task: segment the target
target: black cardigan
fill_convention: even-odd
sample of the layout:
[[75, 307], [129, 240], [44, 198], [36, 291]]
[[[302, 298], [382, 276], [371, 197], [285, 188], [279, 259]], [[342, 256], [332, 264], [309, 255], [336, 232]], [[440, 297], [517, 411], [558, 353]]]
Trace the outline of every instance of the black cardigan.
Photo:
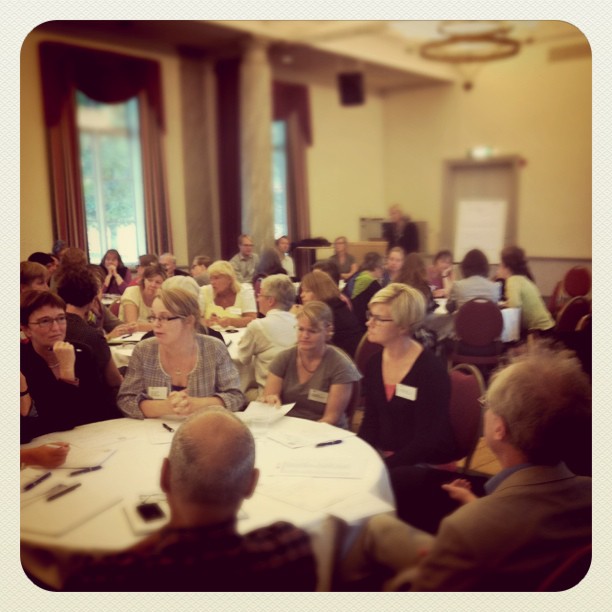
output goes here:
[[425, 348], [401, 383], [416, 388], [416, 397], [414, 401], [395, 396], [387, 403], [382, 375], [382, 352], [375, 355], [367, 362], [362, 386], [365, 391], [365, 413], [358, 435], [377, 449], [395, 452], [385, 461], [388, 467], [421, 463], [439, 464], [458, 459], [455, 441], [449, 417], [450, 379], [444, 365], [433, 353]]

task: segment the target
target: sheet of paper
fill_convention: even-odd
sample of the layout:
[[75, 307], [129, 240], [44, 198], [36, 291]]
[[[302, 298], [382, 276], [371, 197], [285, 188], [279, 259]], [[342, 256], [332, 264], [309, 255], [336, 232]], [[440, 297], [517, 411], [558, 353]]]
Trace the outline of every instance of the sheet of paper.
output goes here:
[[[47, 501], [48, 497], [43, 497], [28, 505], [21, 508], [21, 531], [53, 536], [60, 536], [80, 525], [119, 502], [122, 498], [118, 496], [109, 496], [107, 491], [98, 491], [93, 487], [83, 485], [52, 501]], [[77, 483], [72, 481], [71, 486]]]
[[278, 462], [275, 467], [275, 473], [280, 475], [289, 476], [306, 476], [318, 478], [351, 478], [355, 479], [362, 478], [364, 474], [364, 462], [361, 460], [357, 460], [352, 456], [348, 454], [341, 454], [337, 453], [329, 454], [324, 451], [327, 449], [315, 449], [318, 451], [322, 451], [319, 457], [311, 453], [307, 454], [297, 455], [295, 459], [285, 459]]
[[[322, 510], [339, 502], [346, 497], [358, 492], [358, 484], [353, 480], [331, 482], [324, 479], [314, 480], [307, 478], [292, 478], [290, 479], [270, 479], [264, 483], [260, 483], [257, 488], [257, 494], [262, 494], [303, 509], [315, 512]], [[307, 496], [303, 493], [308, 490]]]
[[115, 453], [116, 449], [107, 448], [105, 449], [81, 447], [75, 445], [71, 445], [65, 463], [57, 469], [70, 469], [92, 467], [101, 465], [111, 456]]
[[128, 335], [126, 333], [125, 337], [121, 336], [108, 340], [108, 344], [111, 345], [123, 344], [132, 343], [136, 343], [140, 341], [147, 332], [142, 331], [138, 331], [132, 333]]
[[249, 404], [242, 414], [243, 416], [247, 417], [248, 420], [253, 419], [264, 421], [273, 422], [277, 421], [290, 411], [295, 405], [295, 403], [281, 405], [280, 407], [275, 407], [264, 402], [252, 401]]
[[344, 430], [321, 423], [319, 427], [313, 428], [311, 427], [302, 429], [296, 428], [273, 427], [267, 432], [267, 437], [290, 448], [314, 447], [318, 444], [322, 444], [338, 440], [342, 440], [356, 436], [352, 431]]
[[368, 493], [363, 493], [346, 498], [327, 510], [330, 514], [349, 523], [365, 519], [383, 513], [394, 512], [395, 510], [392, 504], [373, 495]]

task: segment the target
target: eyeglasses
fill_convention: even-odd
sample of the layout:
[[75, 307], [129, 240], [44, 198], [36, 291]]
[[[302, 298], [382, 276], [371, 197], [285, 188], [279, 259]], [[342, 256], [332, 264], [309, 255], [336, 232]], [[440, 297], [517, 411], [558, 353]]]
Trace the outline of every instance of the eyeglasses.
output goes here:
[[254, 247], [254, 244], [248, 243], [242, 243], [242, 246], [247, 247]]
[[370, 321], [376, 324], [388, 322], [393, 322], [393, 319], [389, 319], [389, 318], [386, 319], [368, 312], [367, 311], [366, 316], [367, 321]]
[[29, 325], [38, 325], [42, 329], [50, 329], [56, 321], [59, 325], [65, 325], [67, 321], [66, 315], [60, 315], [54, 318], [50, 317], [44, 317], [36, 321], [29, 322]]
[[158, 317], [153, 315], [146, 318], [148, 322], [153, 324], [157, 322], [161, 325], [165, 325], [168, 321], [172, 321], [178, 319], [183, 319], [186, 317], [180, 315], [174, 316], [169, 316], [163, 315]]

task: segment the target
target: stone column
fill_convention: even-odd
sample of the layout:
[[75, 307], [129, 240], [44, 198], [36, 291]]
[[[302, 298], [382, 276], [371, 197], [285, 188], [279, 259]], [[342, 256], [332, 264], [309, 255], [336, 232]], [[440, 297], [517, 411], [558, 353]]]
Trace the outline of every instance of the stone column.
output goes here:
[[271, 136], [272, 114], [272, 92], [271, 69], [267, 54], [267, 42], [254, 39], [247, 42], [240, 69], [241, 173], [242, 195], [242, 232], [252, 236], [256, 246], [254, 251], [259, 252], [264, 247], [273, 247], [274, 235], [274, 221], [272, 187], [272, 147]]

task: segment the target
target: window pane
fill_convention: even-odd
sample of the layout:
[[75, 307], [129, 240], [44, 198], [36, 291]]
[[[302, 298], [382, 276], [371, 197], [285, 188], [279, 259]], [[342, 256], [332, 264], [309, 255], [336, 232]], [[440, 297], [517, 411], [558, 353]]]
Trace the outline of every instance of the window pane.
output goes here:
[[274, 217], [274, 234], [275, 238], [288, 234], [287, 195], [287, 158], [286, 135], [286, 121], [274, 121], [272, 125], [272, 141], [273, 145], [272, 162], [273, 178], [272, 176], [273, 195]]
[[124, 263], [137, 263], [138, 255], [147, 252], [144, 228], [144, 207], [139, 129], [138, 106], [136, 97], [121, 104], [104, 104], [91, 100], [81, 92], [77, 92], [77, 121], [79, 129], [81, 164], [90, 262], [99, 262], [107, 249], [114, 248], [120, 252]]

